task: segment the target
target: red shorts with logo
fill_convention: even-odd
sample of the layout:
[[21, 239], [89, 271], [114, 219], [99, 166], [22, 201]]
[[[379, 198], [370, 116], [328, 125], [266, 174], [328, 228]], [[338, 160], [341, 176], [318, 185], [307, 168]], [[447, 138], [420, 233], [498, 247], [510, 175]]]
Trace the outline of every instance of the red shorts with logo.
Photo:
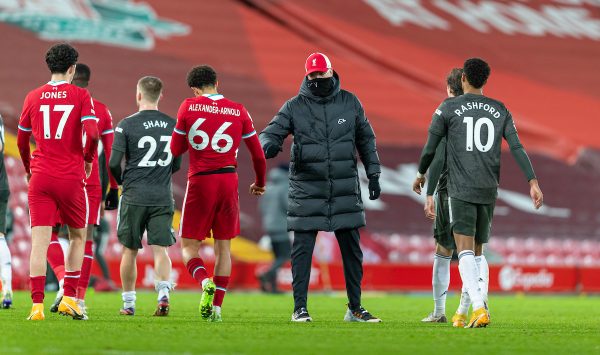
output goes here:
[[180, 225], [179, 236], [183, 238], [202, 240], [210, 236], [212, 230], [213, 239], [224, 240], [234, 239], [240, 233], [239, 210], [238, 181], [237, 173], [219, 173], [221, 174], [196, 175], [189, 178], [185, 196]]
[[91, 186], [87, 185], [86, 189], [88, 200], [89, 210], [89, 214], [87, 223], [90, 225], [100, 225], [100, 216], [102, 200], [102, 190], [99, 185]]
[[40, 226], [55, 226], [58, 220], [67, 225], [73, 228], [83, 228], [86, 226], [88, 217], [88, 202], [87, 200], [84, 181], [62, 179], [39, 174], [33, 174], [29, 183], [28, 197], [31, 222], [31, 227]]

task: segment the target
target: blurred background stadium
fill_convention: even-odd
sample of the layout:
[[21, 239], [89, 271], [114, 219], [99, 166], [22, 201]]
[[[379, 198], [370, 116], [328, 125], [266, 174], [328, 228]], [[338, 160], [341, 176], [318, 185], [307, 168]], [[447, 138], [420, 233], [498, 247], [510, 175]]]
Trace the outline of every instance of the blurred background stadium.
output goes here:
[[[80, 52], [80, 61], [92, 67], [91, 93], [111, 109], [115, 124], [136, 110], [134, 97], [136, 80], [145, 75], [159, 76], [165, 83], [165, 96], [159, 108], [174, 117], [181, 101], [192, 94], [185, 82], [185, 74], [194, 64], [213, 64], [220, 76], [220, 92], [245, 104], [253, 116], [257, 130], [262, 130], [287, 98], [296, 94], [303, 76], [304, 59], [315, 50], [328, 54], [341, 78], [342, 87], [359, 95], [376, 132], [384, 171], [381, 176], [382, 198], [376, 201], [365, 200], [368, 224], [362, 235], [365, 264], [365, 290], [430, 290], [433, 243], [430, 224], [421, 211], [424, 199], [411, 191], [416, 164], [433, 111], [445, 96], [444, 78], [451, 68], [461, 66], [465, 58], [479, 56], [489, 61], [493, 72], [485, 94], [502, 100], [511, 110], [544, 190], [546, 206], [538, 211], [532, 209], [525, 180], [509, 154], [504, 154], [501, 186], [491, 241], [485, 253], [491, 265], [490, 291], [565, 292], [600, 292], [600, 132], [600, 0], [511, 1], [403, 0], [221, 0], [217, 1], [153, 0], [0, 0], [0, 82], [0, 112], [6, 123], [6, 164], [11, 186], [10, 208], [14, 216], [12, 243], [14, 282], [17, 288], [27, 287], [30, 235], [26, 185], [15, 142], [18, 117], [25, 94], [50, 78], [42, 57], [52, 42], [71, 41]], [[271, 255], [257, 244], [263, 233], [255, 199], [244, 193], [253, 176], [246, 151], [240, 151], [242, 236], [233, 243], [235, 262], [231, 288], [257, 289], [256, 274], [268, 265]], [[343, 275], [338, 248], [332, 235], [324, 232], [318, 240], [311, 282], [313, 289], [343, 289]], [[113, 227], [106, 254], [114, 281], [117, 285], [120, 248], [114, 231], [115, 211], [104, 214]], [[173, 277], [181, 289], [195, 285], [181, 262], [179, 247], [172, 247]], [[150, 251], [141, 252], [139, 286], [153, 287]], [[184, 171], [175, 175], [174, 190], [177, 207], [181, 207], [186, 179]], [[278, 282], [283, 289], [289, 289], [292, 274], [288, 266], [279, 271]], [[459, 273], [453, 264], [451, 290], [459, 290]], [[212, 248], [208, 245], [202, 252], [211, 261]], [[283, 155], [269, 167], [286, 161]]]

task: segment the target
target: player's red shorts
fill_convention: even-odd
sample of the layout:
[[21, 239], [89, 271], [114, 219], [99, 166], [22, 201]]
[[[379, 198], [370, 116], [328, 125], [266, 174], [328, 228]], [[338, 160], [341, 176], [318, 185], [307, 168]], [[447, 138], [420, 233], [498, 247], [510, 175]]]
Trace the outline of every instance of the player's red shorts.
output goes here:
[[101, 186], [98, 185], [92, 186], [87, 185], [86, 188], [87, 196], [88, 198], [89, 214], [87, 223], [90, 225], [100, 225], [100, 216], [102, 200], [102, 191]]
[[196, 175], [189, 178], [182, 213], [179, 233], [180, 237], [199, 240], [203, 240], [212, 233], [214, 239], [223, 240], [233, 239], [240, 233], [239, 210], [238, 181], [237, 173], [219, 173], [221, 174]]
[[73, 228], [85, 228], [88, 217], [88, 211], [87, 200], [84, 181], [71, 180], [67, 180], [39, 174], [33, 174], [30, 180], [28, 194], [31, 223], [31, 227], [40, 226], [52, 226], [56, 225], [58, 213], [60, 213], [60, 220], [65, 224]]

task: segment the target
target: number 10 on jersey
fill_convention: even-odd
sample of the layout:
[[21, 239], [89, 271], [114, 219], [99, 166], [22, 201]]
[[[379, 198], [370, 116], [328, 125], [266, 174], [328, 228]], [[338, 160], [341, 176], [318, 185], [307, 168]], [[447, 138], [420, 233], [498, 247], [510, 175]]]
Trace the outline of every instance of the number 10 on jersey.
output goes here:
[[[487, 152], [492, 148], [494, 140], [494, 125], [492, 121], [487, 117], [483, 117], [477, 120], [475, 124], [473, 124], [474, 117], [464, 117], [463, 121], [466, 125], [467, 132], [466, 133], [466, 151], [473, 151], [473, 142], [476, 148], [481, 152]], [[481, 143], [481, 129], [484, 124], [487, 128], [487, 139], [485, 145]]]

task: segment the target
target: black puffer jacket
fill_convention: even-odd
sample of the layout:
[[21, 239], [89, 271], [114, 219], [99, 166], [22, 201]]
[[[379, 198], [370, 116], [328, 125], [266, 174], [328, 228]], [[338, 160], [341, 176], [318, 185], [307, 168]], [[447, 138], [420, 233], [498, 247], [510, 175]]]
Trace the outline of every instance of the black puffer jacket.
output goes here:
[[314, 96], [307, 88], [305, 79], [301, 86], [299, 95], [287, 101], [266, 128], [260, 135], [260, 140], [263, 147], [270, 144], [281, 149], [284, 139], [291, 133], [294, 137], [291, 154], [289, 198], [288, 203], [288, 230], [299, 231], [331, 231], [361, 227], [366, 224], [357, 169], [357, 150], [369, 176], [380, 172], [380, 163], [376, 148], [374, 132], [364, 113], [363, 107], [354, 94], [340, 89], [339, 75], [335, 74], [336, 84], [332, 93], [326, 97]]

